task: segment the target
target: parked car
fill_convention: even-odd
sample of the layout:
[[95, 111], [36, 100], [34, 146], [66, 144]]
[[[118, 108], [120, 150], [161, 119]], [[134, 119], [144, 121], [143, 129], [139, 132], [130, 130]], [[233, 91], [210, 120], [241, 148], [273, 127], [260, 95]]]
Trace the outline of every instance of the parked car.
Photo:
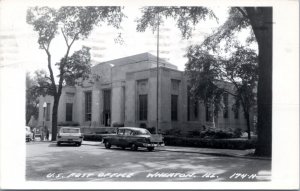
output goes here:
[[26, 142], [29, 142], [33, 140], [33, 133], [31, 131], [30, 127], [26, 126], [25, 125], [26, 137]]
[[144, 147], [148, 149], [148, 151], [153, 151], [155, 147], [162, 146], [164, 146], [163, 138], [161, 134], [151, 134], [147, 129], [134, 127], [122, 127], [117, 130], [116, 134], [111, 134], [104, 137], [103, 138], [103, 142], [105, 146], [105, 148], [109, 149], [112, 145], [123, 148], [124, 149], [128, 147], [132, 150], [137, 150], [139, 146], [140, 147]]
[[57, 145], [59, 146], [63, 143], [72, 143], [78, 146], [81, 146], [83, 138], [83, 135], [81, 133], [80, 128], [68, 127], [61, 127], [57, 136]]

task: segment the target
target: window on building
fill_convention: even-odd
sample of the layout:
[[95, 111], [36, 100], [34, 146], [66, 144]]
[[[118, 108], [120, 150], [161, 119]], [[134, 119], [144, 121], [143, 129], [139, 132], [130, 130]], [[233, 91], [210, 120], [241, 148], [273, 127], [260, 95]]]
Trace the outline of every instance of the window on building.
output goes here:
[[199, 109], [199, 105], [198, 101], [194, 101], [194, 109], [193, 107], [194, 116], [197, 120], [198, 117]]
[[206, 111], [206, 121], [209, 121], [207, 122], [212, 121], [212, 113], [211, 108], [209, 104], [206, 104], [206, 109], [205, 107]]
[[177, 121], [178, 119], [178, 95], [171, 95], [171, 120], [173, 121]]
[[178, 91], [179, 89], [180, 80], [172, 79], [171, 80], [172, 91]]
[[224, 105], [223, 112], [223, 116], [224, 118], [228, 118], [229, 116], [228, 101], [228, 94], [227, 93], [223, 95], [223, 101]]
[[103, 90], [103, 103], [102, 124], [104, 124], [106, 126], [110, 126], [111, 120], [111, 91], [110, 89], [107, 89]]
[[139, 120], [142, 121], [147, 120], [148, 104], [148, 98], [147, 94], [145, 95], [139, 95]]
[[66, 121], [72, 121], [73, 106], [73, 104], [71, 103], [66, 103]]
[[237, 119], [239, 118], [239, 105], [238, 105], [234, 107], [234, 118]]
[[88, 91], [90, 92], [85, 92], [85, 121], [91, 121], [92, 113], [92, 92]]
[[190, 101], [190, 96], [188, 92], [187, 108], [187, 120], [190, 121], [191, 120], [190, 111], [191, 106]]
[[51, 110], [50, 106], [51, 108], [51, 103], [47, 103], [46, 112], [46, 121], [50, 121], [50, 108]]

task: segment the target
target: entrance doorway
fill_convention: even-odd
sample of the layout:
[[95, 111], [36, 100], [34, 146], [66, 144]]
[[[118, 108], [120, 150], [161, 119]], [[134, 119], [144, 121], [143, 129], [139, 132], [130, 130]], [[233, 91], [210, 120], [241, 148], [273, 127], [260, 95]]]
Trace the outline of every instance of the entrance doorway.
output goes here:
[[107, 90], [103, 90], [103, 122], [104, 126], [111, 126], [111, 90], [109, 89], [105, 89]]
[[110, 124], [111, 122], [111, 116], [110, 111], [105, 112], [103, 113], [103, 117], [104, 121], [103, 119], [104, 126], [108, 127], [108, 126], [112, 125]]

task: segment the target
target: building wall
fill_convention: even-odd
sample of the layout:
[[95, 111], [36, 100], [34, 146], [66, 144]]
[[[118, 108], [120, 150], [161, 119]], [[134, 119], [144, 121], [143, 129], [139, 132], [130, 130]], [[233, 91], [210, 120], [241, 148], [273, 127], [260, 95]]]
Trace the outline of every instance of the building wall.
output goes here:
[[[64, 87], [61, 95], [58, 112], [58, 123], [66, 123], [66, 103], [73, 103], [72, 124], [76, 123], [81, 126], [90, 128], [99, 127], [104, 127], [103, 120], [103, 107], [104, 103], [103, 90], [111, 90], [111, 124], [118, 123], [128, 126], [133, 126], [138, 127], [144, 124], [148, 127], [156, 127], [157, 75], [156, 62], [152, 59], [133, 62], [128, 62], [125, 64], [118, 64], [115, 62], [108, 62], [96, 65], [92, 69], [92, 73], [101, 77], [92, 83], [84, 81], [82, 86], [70, 87]], [[188, 108], [188, 104], [187, 78], [183, 72], [176, 70], [176, 66], [170, 65], [164, 67], [162, 63], [159, 69], [159, 106], [158, 110], [159, 114], [159, 131], [166, 131], [172, 129], [179, 129], [183, 132], [198, 130], [212, 126], [212, 121], [206, 121], [206, 114], [204, 102], [197, 102], [198, 114], [196, 117], [193, 112], [194, 106]], [[215, 121], [215, 127], [222, 129], [230, 129], [241, 128], [246, 130], [246, 121], [243, 115], [242, 109], [240, 108], [239, 118], [235, 120], [232, 108], [235, 99], [229, 95], [228, 111], [229, 115], [228, 119], [223, 117], [223, 110], [221, 109]], [[139, 115], [138, 100], [140, 92], [139, 93], [139, 80], [147, 80], [145, 92], [148, 96], [147, 115], [147, 120], [143, 121], [139, 121]], [[85, 92], [92, 91], [92, 114], [91, 121], [85, 121]], [[49, 96], [41, 97], [39, 107], [39, 124], [43, 125], [43, 102], [51, 103], [50, 111], [52, 116], [53, 97]], [[177, 121], [172, 121], [171, 118], [171, 95], [178, 95]], [[51, 127], [51, 116], [49, 121], [44, 122], [46, 126]], [[171, 81], [178, 82], [178, 87], [174, 88]], [[228, 88], [232, 88], [230, 84], [224, 84]], [[188, 119], [188, 109], [190, 118]], [[253, 120], [250, 124], [253, 125]]]

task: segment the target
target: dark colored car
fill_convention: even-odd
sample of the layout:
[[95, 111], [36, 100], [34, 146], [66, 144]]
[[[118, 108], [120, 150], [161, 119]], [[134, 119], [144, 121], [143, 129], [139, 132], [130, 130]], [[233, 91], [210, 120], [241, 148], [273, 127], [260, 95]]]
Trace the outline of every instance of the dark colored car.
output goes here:
[[118, 129], [116, 134], [111, 134], [104, 137], [103, 138], [103, 142], [106, 148], [109, 149], [112, 145], [123, 148], [124, 149], [128, 147], [132, 150], [137, 150], [139, 146], [140, 147], [144, 147], [148, 149], [148, 151], [153, 151], [155, 147], [162, 146], [164, 146], [163, 138], [162, 135], [158, 134], [152, 134], [146, 129], [134, 127], [122, 127]]

